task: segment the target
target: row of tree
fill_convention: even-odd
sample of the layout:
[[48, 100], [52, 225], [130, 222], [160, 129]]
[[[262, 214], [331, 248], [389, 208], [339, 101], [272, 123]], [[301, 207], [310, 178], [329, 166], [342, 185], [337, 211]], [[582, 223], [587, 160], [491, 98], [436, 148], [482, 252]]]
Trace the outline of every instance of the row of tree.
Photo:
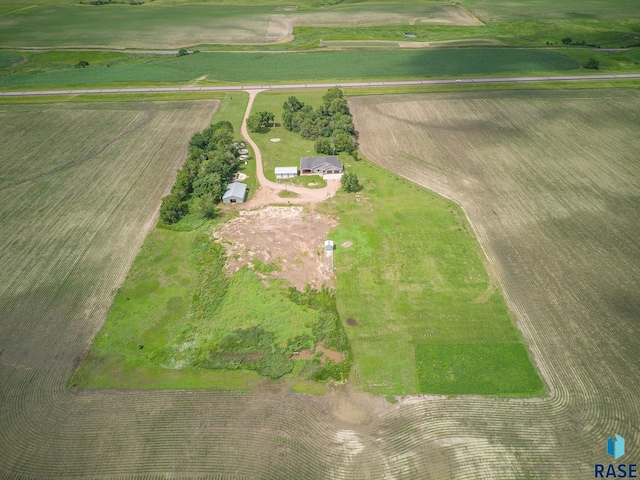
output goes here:
[[294, 96], [289, 97], [283, 104], [283, 124], [287, 130], [298, 133], [304, 137], [315, 140], [315, 149], [317, 153], [322, 154], [334, 155], [340, 152], [346, 152], [356, 157], [358, 145], [357, 139], [358, 135], [355, 129], [348, 105], [340, 88], [335, 87], [329, 89], [323, 97], [323, 104], [315, 111], [311, 105], [306, 105]]
[[206, 218], [214, 218], [217, 213], [217, 204], [221, 201], [230, 178], [237, 170], [240, 164], [239, 151], [243, 145], [233, 140], [233, 127], [229, 121], [221, 121], [193, 135], [189, 143], [189, 153], [184, 165], [177, 173], [175, 183], [170, 194], [163, 198], [160, 212], [161, 220], [166, 224], [172, 224], [178, 221], [192, 208]]

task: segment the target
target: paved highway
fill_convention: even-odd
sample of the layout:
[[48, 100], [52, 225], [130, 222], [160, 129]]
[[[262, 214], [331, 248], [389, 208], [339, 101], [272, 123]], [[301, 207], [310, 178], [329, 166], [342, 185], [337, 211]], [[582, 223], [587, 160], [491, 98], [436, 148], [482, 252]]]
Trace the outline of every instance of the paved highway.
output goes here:
[[400, 81], [370, 82], [320, 83], [287, 84], [269, 85], [243, 85], [199, 86], [166, 87], [130, 88], [37, 90], [31, 91], [10, 91], [0, 92], [0, 96], [8, 97], [77, 94], [105, 94], [150, 93], [195, 92], [218, 91], [271, 90], [282, 90], [312, 88], [327, 88], [336, 86], [343, 87], [379, 87], [466, 84], [509, 83], [516, 83], [550, 81], [610, 80], [627, 79], [640, 79], [640, 73], [632, 73], [630, 74], [604, 74], [552, 76], [473, 78], [455, 79], [418, 80]]

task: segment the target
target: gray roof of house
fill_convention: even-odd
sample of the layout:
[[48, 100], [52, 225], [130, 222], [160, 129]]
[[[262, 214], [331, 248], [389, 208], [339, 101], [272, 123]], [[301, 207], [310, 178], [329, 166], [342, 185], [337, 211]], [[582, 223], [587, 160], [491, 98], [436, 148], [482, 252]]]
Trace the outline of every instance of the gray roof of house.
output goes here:
[[300, 166], [301, 170], [311, 170], [324, 163], [328, 163], [342, 169], [343, 167], [342, 163], [337, 156], [324, 156], [320, 157], [302, 157], [300, 162]]
[[228, 185], [225, 194], [223, 195], [223, 199], [231, 198], [232, 197], [236, 197], [244, 199], [246, 193], [247, 185], [239, 182], [235, 182]]

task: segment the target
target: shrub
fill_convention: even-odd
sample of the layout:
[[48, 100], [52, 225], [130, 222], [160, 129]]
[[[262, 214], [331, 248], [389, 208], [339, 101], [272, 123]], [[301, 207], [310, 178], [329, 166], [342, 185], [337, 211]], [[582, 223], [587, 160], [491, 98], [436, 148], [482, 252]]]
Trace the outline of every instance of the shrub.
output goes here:
[[587, 69], [599, 70], [599, 61], [595, 60], [594, 58], [590, 58], [586, 64], [583, 66]]
[[356, 174], [348, 172], [342, 175], [341, 182], [342, 188], [345, 192], [350, 193], [354, 193], [363, 189], [359, 182], [358, 178]]
[[162, 198], [162, 204], [160, 210], [160, 218], [164, 223], [169, 225], [178, 222], [183, 215], [187, 213], [187, 208], [185, 203], [181, 201], [179, 195], [173, 193]]

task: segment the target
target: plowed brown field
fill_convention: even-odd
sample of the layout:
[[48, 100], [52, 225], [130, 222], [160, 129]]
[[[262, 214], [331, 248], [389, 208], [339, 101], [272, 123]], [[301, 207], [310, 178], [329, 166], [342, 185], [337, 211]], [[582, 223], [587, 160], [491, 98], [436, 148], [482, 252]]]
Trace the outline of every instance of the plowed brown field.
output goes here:
[[[448, 412], [430, 425], [437, 438], [458, 422], [465, 425], [457, 430], [461, 438], [446, 441], [465, 464], [471, 477], [503, 477], [496, 472], [512, 471], [507, 476], [553, 478], [591, 478], [594, 462], [607, 463], [605, 439], [618, 431], [627, 441], [627, 463], [640, 458], [640, 433], [636, 426], [640, 413], [640, 135], [640, 93], [631, 91], [590, 92], [496, 92], [356, 98], [351, 103], [364, 154], [374, 162], [462, 204], [487, 256], [490, 270], [498, 280], [537, 363], [552, 390], [550, 398], [534, 402], [463, 399], [438, 404]], [[469, 456], [477, 447], [485, 461], [474, 463]]]

